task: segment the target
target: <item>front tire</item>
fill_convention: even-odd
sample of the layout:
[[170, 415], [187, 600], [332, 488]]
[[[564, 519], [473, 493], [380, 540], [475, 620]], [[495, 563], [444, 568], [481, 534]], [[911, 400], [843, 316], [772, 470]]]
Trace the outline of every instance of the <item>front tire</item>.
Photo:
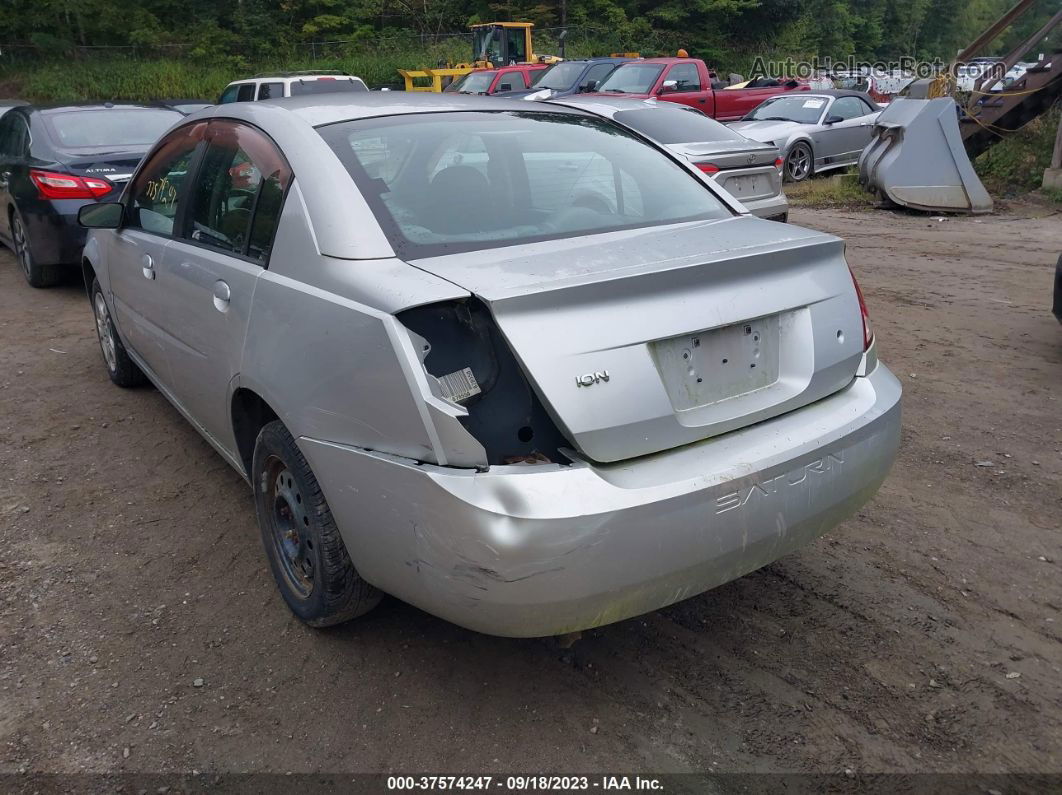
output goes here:
[[264, 425], [257, 438], [252, 461], [252, 477], [258, 522], [270, 566], [280, 592], [291, 610], [300, 620], [313, 627], [324, 627], [344, 622], [368, 612], [382, 599], [382, 593], [361, 578], [350, 559], [331, 512], [316, 478], [288, 430], [279, 420]]
[[804, 142], [797, 142], [790, 150], [786, 157], [784, 164], [784, 173], [786, 181], [793, 182], [801, 182], [810, 177], [814, 172], [814, 156], [810, 145]]
[[126, 389], [143, 385], [146, 381], [146, 377], [127, 352], [118, 335], [112, 319], [101, 287], [97, 279], [93, 279], [90, 293], [98, 339], [101, 351], [108, 374], [113, 383]]
[[62, 269], [56, 265], [46, 266], [36, 263], [29, 245], [28, 234], [17, 210], [13, 210], [11, 218], [11, 227], [14, 251], [16, 259], [28, 283], [35, 288], [44, 288], [54, 286], [62, 280]]

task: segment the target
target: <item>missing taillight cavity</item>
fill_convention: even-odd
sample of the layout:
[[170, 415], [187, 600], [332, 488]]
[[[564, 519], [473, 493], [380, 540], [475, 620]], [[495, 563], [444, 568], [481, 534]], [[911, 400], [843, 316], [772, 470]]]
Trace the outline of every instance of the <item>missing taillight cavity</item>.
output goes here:
[[868, 350], [873, 340], [873, 333], [865, 300], [857, 279], [849, 266], [850, 274], [854, 285], [860, 309], [862, 321], [863, 329], [864, 350]]
[[475, 298], [424, 306], [402, 312], [397, 316], [405, 327], [426, 341], [427, 349], [423, 362], [426, 372], [435, 378], [443, 397], [466, 408], [469, 414], [459, 419], [466, 428], [485, 448], [489, 464], [494, 465], [520, 461], [525, 463], [565, 460], [557, 449], [572, 446], [557, 429], [496, 326], [487, 307]]
[[113, 190], [114, 185], [106, 179], [95, 177], [83, 177], [75, 175], [34, 169], [30, 169], [29, 175], [37, 189], [40, 198], [49, 199], [95, 199], [103, 197]]

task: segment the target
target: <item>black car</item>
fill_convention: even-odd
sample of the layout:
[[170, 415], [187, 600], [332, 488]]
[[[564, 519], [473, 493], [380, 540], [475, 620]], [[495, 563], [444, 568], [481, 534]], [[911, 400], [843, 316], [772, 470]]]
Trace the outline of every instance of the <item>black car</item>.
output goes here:
[[620, 64], [635, 59], [630, 57], [598, 57], [581, 60], [566, 60], [553, 65], [548, 69], [533, 75], [533, 81], [530, 89], [507, 92], [503, 95], [507, 98], [519, 97], [547, 89], [551, 90], [550, 99], [594, 91]]
[[1060, 323], [1062, 323], [1062, 256], [1061, 254], [1056, 264], [1055, 282], [1054, 286], [1053, 309], [1053, 313]]
[[77, 224], [78, 209], [85, 204], [116, 199], [141, 159], [162, 133], [185, 116], [173, 109], [143, 105], [105, 103], [46, 107], [29, 105], [11, 108], [0, 119], [0, 240], [14, 250], [19, 264], [31, 286], [44, 288], [60, 281], [68, 267], [79, 263], [86, 231]]

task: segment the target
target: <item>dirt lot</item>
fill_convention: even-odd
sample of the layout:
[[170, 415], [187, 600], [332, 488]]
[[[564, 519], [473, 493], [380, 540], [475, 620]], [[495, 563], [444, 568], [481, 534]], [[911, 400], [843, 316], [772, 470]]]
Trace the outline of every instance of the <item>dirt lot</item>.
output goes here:
[[309, 630], [289, 616], [267, 571], [246, 486], [154, 389], [119, 391], [106, 377], [80, 285], [38, 292], [27, 287], [6, 251], [0, 262], [0, 772], [31, 771], [654, 771], [1062, 771], [1062, 329], [1048, 312], [1052, 266], [1062, 247], [1062, 217], [1028, 206], [988, 218], [944, 220], [881, 212], [795, 211], [793, 221], [840, 234], [865, 289], [883, 358], [904, 383], [904, 439], [899, 461], [877, 498], [857, 516], [811, 547], [729, 585], [651, 615], [590, 632], [568, 652], [549, 640], [502, 640], [465, 631], [391, 599], [358, 623], [327, 632]]

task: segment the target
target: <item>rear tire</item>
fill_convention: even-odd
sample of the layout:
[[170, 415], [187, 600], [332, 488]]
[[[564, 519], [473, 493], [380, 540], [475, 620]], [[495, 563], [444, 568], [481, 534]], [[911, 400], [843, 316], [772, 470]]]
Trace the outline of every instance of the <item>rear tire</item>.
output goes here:
[[140, 386], [146, 382], [146, 377], [127, 352], [118, 335], [114, 325], [101, 287], [98, 280], [93, 279], [90, 294], [99, 344], [106, 368], [111, 381], [120, 387], [129, 388]]
[[11, 217], [11, 227], [14, 253], [21, 270], [28, 283], [35, 288], [44, 288], [54, 286], [62, 280], [64, 270], [59, 266], [51, 265], [47, 266], [36, 263], [30, 249], [27, 232], [18, 211], [14, 210]]
[[379, 603], [383, 594], [360, 577], [352, 563], [316, 477], [286, 427], [278, 420], [266, 424], [257, 436], [252, 463], [252, 478], [258, 522], [270, 566], [280, 592], [290, 609], [300, 620], [313, 627], [332, 626], [363, 615]]
[[814, 156], [810, 145], [804, 142], [797, 142], [787, 153], [783, 168], [786, 182], [801, 182], [813, 175], [814, 171]]

